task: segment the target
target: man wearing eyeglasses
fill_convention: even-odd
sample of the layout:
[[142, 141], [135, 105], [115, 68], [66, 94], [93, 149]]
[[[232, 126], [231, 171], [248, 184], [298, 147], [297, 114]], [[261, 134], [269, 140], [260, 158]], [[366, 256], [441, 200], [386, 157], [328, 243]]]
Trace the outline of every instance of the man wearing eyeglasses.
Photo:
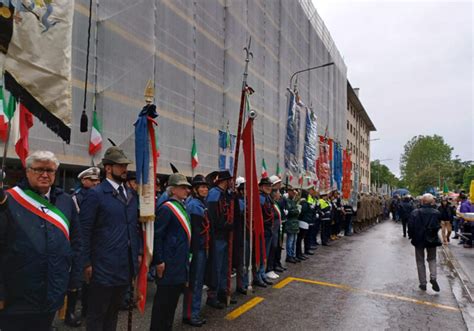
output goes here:
[[88, 295], [87, 330], [116, 330], [118, 314], [123, 297], [131, 282], [137, 273], [139, 262], [140, 237], [138, 231], [138, 202], [136, 196], [125, 184], [127, 180], [127, 168], [131, 162], [120, 148], [114, 146], [107, 149], [102, 160], [106, 176], [106, 179], [87, 194], [81, 206], [80, 219], [82, 232], [84, 240], [84, 276], [89, 285]]
[[72, 198], [54, 185], [59, 162], [55, 155], [48, 151], [38, 151], [31, 154], [26, 160], [26, 179], [6, 192], [0, 189], [0, 327], [1, 331], [18, 330], [49, 330], [56, 312], [63, 304], [66, 291], [74, 291], [79, 287], [81, 278], [81, 240], [77, 213]]

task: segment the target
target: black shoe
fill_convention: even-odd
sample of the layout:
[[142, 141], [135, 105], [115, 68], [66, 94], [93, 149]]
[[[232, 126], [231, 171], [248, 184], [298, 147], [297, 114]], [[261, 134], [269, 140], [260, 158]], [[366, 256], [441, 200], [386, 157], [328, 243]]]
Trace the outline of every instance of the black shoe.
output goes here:
[[266, 279], [263, 279], [263, 282], [266, 284], [271, 286], [272, 284], [273, 286], [273, 282], [270, 281]]
[[435, 292], [439, 292], [440, 290], [440, 288], [436, 280], [437, 279], [432, 279], [433, 280], [430, 280], [431, 285], [432, 283], [432, 287]]
[[285, 268], [281, 263], [278, 263], [277, 266], [285, 271], [287, 270], [286, 266]]
[[322, 246], [330, 246], [329, 243], [325, 242], [326, 243], [322, 243]]
[[293, 263], [293, 264], [297, 263], [296, 259], [292, 257], [287, 257], [285, 261], [288, 263]]
[[183, 321], [184, 324], [187, 324], [191, 326], [198, 327], [202, 327], [203, 323], [204, 324], [202, 320], [200, 319], [196, 319], [192, 318], [190, 319], [184, 318]]
[[452, 238], [455, 239], [459, 239], [459, 236], [457, 234]]
[[314, 252], [310, 251], [305, 251], [305, 253], [303, 254], [308, 255], [314, 255]]
[[78, 317], [73, 313], [70, 313], [66, 315], [65, 320], [65, 324], [71, 327], [79, 327], [81, 324], [81, 319]]
[[285, 271], [286, 270], [278, 266], [276, 266], [275, 268], [274, 266], [274, 271], [277, 272], [279, 272], [280, 273]]
[[236, 290], [236, 292], [241, 294], [243, 295], [247, 295], [247, 289], [242, 288], [238, 287]]
[[265, 288], [267, 287], [266, 283], [262, 280], [255, 280], [253, 283], [254, 286]]
[[268, 286], [261, 280], [254, 280], [253, 285], [259, 287], [265, 288]]
[[296, 257], [302, 261], [309, 259], [307, 257], [303, 255], [300, 255]]
[[218, 309], [224, 309], [225, 307], [226, 306], [217, 300], [207, 300], [205, 304], [213, 308]]
[[[218, 301], [219, 301], [225, 305], [227, 304], [227, 296], [225, 295], [218, 295]], [[231, 295], [230, 299], [229, 304], [236, 304], [237, 302], [237, 300], [233, 297]]]
[[297, 257], [294, 257], [294, 260], [297, 262], [295, 263], [300, 263], [303, 261]]
[[427, 289], [426, 284], [420, 284], [419, 287], [422, 291], [426, 291]]

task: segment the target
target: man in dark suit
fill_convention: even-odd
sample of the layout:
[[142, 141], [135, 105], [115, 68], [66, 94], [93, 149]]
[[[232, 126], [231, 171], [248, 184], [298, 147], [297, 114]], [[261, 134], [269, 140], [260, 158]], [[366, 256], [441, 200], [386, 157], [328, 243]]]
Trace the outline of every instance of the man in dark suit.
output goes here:
[[170, 176], [167, 189], [168, 199], [157, 207], [154, 229], [154, 247], [152, 265], [156, 265], [156, 277], [157, 291], [154, 298], [152, 313], [150, 330], [171, 330], [173, 323], [175, 312], [179, 297], [188, 281], [189, 265], [190, 260], [191, 228], [191, 222], [184, 203], [191, 190], [191, 186], [184, 175], [175, 173]]
[[70, 196], [54, 185], [59, 161], [53, 153], [48, 151], [35, 151], [26, 160], [26, 178], [6, 192], [0, 187], [0, 329], [5, 331], [28, 330], [49, 331], [56, 312], [63, 305], [66, 292], [76, 292], [80, 284], [82, 267], [81, 260], [81, 248], [80, 227], [75, 206]]
[[102, 162], [107, 178], [99, 185], [90, 191], [81, 205], [80, 219], [84, 238], [84, 273], [86, 281], [90, 282], [89, 295], [89, 305], [87, 317], [87, 330], [116, 330], [118, 313], [123, 296], [132, 280], [136, 275], [139, 263], [139, 257], [140, 237], [137, 229], [138, 215], [138, 202], [136, 196], [125, 184], [127, 177], [127, 167], [131, 162], [120, 148], [114, 146], [109, 148], [105, 153]]

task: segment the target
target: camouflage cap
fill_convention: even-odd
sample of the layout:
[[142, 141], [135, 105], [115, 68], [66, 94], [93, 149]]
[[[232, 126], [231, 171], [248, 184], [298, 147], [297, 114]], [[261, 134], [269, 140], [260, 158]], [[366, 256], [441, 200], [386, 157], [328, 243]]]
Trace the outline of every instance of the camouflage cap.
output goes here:
[[168, 186], [185, 186], [192, 187], [192, 185], [188, 182], [186, 177], [183, 175], [178, 173], [174, 173], [169, 177], [168, 182]]
[[107, 149], [103, 157], [102, 162], [103, 165], [112, 164], [131, 164], [132, 162], [125, 155], [123, 151], [123, 150], [116, 146], [112, 146]]

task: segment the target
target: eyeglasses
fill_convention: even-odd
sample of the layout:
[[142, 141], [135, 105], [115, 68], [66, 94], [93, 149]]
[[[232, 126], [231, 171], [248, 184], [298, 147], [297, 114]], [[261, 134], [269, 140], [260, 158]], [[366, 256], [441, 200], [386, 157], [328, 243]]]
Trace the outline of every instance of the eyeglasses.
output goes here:
[[50, 176], [56, 173], [56, 169], [46, 168], [29, 168], [34, 174], [39, 175], [43, 175], [41, 174], [45, 173]]

